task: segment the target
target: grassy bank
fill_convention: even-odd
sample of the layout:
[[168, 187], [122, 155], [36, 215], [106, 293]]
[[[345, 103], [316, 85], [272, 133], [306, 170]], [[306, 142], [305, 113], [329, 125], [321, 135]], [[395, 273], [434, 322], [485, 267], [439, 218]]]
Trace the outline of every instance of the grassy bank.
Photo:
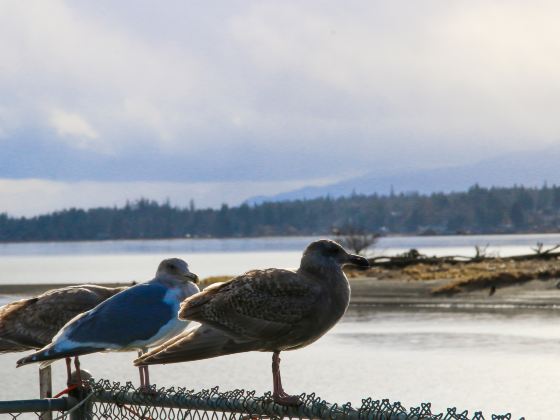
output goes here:
[[557, 259], [547, 260], [530, 260], [518, 261], [507, 259], [494, 259], [477, 262], [459, 263], [423, 264], [421, 263], [402, 268], [389, 268], [375, 267], [365, 271], [349, 271], [350, 278], [368, 278], [383, 281], [431, 282], [436, 281], [436, 286], [432, 287], [431, 294], [435, 296], [442, 295], [453, 295], [475, 291], [486, 290], [490, 294], [501, 288], [519, 285], [535, 280], [554, 280], [560, 278], [560, 263]]

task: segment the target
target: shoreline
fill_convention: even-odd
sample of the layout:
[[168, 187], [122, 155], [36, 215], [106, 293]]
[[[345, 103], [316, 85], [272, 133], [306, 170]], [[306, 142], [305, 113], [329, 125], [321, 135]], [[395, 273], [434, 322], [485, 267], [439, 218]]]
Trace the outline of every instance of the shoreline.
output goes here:
[[[383, 280], [364, 277], [350, 278], [352, 294], [351, 307], [354, 310], [377, 308], [381, 309], [456, 310], [491, 310], [496, 311], [519, 310], [553, 310], [560, 309], [560, 290], [557, 286], [559, 279], [535, 280], [500, 288], [490, 295], [488, 289], [473, 290], [450, 296], [433, 296], [432, 290], [448, 282], [448, 280], [429, 280], [419, 281], [387, 279]], [[0, 284], [0, 295], [6, 298], [14, 298], [34, 296], [49, 290], [77, 284]], [[103, 283], [99, 285], [110, 287], [127, 286], [131, 283]]]
[[[236, 240], [259, 239], [298, 238], [334, 238], [337, 236], [328, 232], [323, 234], [318, 233], [308, 234], [297, 234], [291, 235], [287, 234], [277, 235], [247, 236], [197, 236], [181, 237], [183, 236], [139, 238], [135, 237], [129, 238], [124, 237], [106, 238], [59, 239], [31, 240], [4, 240], [0, 241], [0, 245], [21, 244], [41, 244], [91, 242], [96, 243], [100, 242], [153, 241], [170, 241], [191, 240], [195, 241], [208, 240]], [[461, 237], [475, 237], [482, 236], [487, 237], [528, 236], [552, 236], [559, 235], [560, 232], [555, 230], [547, 230], [543, 231], [496, 232], [444, 233], [423, 234], [419, 233], [396, 233], [384, 234], [379, 238], [420, 238]]]
[[350, 281], [352, 290], [352, 307], [407, 308], [427, 309], [431, 308], [446, 309], [488, 309], [497, 310], [520, 309], [540, 309], [551, 310], [560, 309], [560, 291], [557, 287], [558, 279], [541, 280], [537, 279], [520, 284], [515, 284], [499, 288], [492, 293], [486, 288], [458, 293], [453, 295], [434, 295], [431, 291], [446, 284], [450, 280], [383, 280], [364, 278], [357, 278]]

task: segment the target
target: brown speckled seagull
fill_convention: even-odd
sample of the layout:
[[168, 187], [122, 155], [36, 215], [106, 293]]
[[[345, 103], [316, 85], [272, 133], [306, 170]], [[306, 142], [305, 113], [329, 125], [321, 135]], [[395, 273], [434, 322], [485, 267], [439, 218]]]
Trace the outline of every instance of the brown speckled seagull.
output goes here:
[[[48, 291], [36, 297], [18, 300], [0, 307], [0, 353], [9, 353], [40, 349], [50, 342], [57, 333], [66, 323], [77, 315], [93, 308], [110, 297], [127, 288], [125, 287], [107, 287], [87, 284], [65, 287]], [[68, 381], [70, 378], [70, 360], [68, 357], [67, 361]]]
[[286, 350], [292, 350], [304, 347], [316, 341], [337, 323], [346, 311], [350, 298], [350, 286], [341, 266], [347, 264], [353, 264], [364, 267], [370, 266], [366, 258], [347, 253], [338, 243], [328, 240], [319, 240], [310, 244], [304, 252], [299, 269], [295, 272], [281, 269], [254, 270], [226, 282], [212, 285], [201, 292], [186, 299], [181, 306], [178, 318], [200, 322], [200, 326], [193, 328], [161, 345], [136, 360], [136, 366], [190, 361], [249, 351], [273, 352], [272, 365], [274, 402], [285, 405], [299, 404], [299, 397], [285, 394], [281, 381], [279, 352]]

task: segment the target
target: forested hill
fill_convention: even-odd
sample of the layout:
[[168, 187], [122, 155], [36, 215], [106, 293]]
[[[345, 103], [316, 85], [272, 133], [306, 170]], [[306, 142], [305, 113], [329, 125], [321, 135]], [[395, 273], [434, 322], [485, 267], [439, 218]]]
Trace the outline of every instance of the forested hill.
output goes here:
[[373, 195], [367, 196], [357, 195], [338, 199], [325, 198], [229, 207], [225, 205], [218, 209], [180, 208], [143, 199], [120, 208], [69, 209], [31, 218], [16, 218], [0, 213], [0, 241], [80, 240], [201, 237], [220, 237], [327, 234], [335, 227], [354, 225], [373, 232], [419, 234], [543, 232], [557, 232], [560, 226], [560, 187], [525, 188], [521, 187], [488, 189], [475, 186], [464, 192], [426, 195], [412, 194]]

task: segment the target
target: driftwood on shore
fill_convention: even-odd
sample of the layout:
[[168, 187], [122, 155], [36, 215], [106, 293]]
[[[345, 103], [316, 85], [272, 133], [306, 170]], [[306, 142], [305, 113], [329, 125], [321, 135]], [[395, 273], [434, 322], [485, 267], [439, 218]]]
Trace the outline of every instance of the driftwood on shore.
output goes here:
[[[427, 256], [414, 249], [396, 256], [380, 256], [370, 258], [371, 271], [373, 275], [379, 278], [409, 278], [413, 280], [447, 280], [446, 284], [437, 284], [430, 293], [435, 296], [442, 295], [453, 295], [458, 293], [485, 289], [489, 290], [488, 295], [492, 296], [498, 288], [523, 284], [535, 279], [542, 280], [560, 279], [560, 245], [555, 245], [546, 249], [542, 243], [538, 243], [532, 253], [505, 257], [487, 255], [487, 247], [476, 247], [475, 256], [462, 256], [458, 255], [444, 256]], [[555, 287], [560, 288], [560, 281]]]
[[544, 250], [542, 244], [538, 243], [532, 254], [525, 254], [505, 257], [493, 256], [486, 256], [485, 251], [476, 246], [476, 255], [472, 257], [456, 255], [439, 257], [422, 254], [417, 249], [412, 249], [402, 254], [394, 256], [382, 256], [372, 257], [368, 259], [372, 267], [380, 267], [389, 269], [393, 268], [395, 269], [402, 268], [418, 264], [434, 265], [447, 264], [462, 264], [498, 261], [517, 261], [540, 260], [551, 260], [560, 258], [560, 251], [556, 251], [560, 245], [556, 245], [548, 249]]

